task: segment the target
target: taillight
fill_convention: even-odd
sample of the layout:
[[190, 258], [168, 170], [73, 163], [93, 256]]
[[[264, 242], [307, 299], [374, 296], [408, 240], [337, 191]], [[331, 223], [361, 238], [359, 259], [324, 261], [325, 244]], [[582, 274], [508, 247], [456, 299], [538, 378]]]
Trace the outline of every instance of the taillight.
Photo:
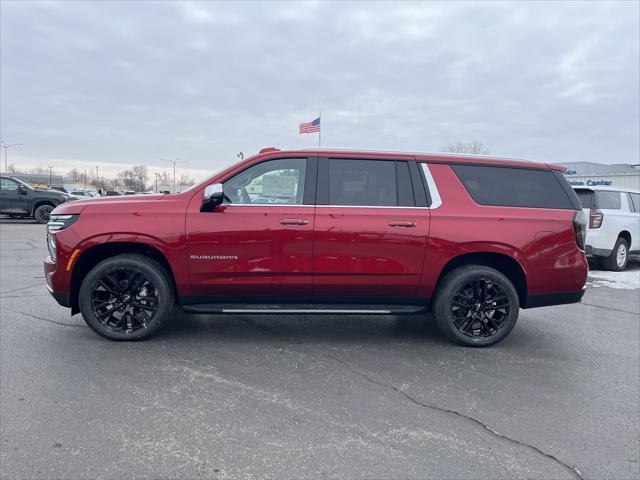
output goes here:
[[604, 215], [603, 212], [598, 209], [591, 208], [590, 212], [589, 221], [589, 228], [600, 228], [602, 224]]
[[584, 212], [581, 210], [577, 210], [574, 215], [573, 223], [577, 246], [583, 251], [585, 247], [586, 233], [586, 222]]

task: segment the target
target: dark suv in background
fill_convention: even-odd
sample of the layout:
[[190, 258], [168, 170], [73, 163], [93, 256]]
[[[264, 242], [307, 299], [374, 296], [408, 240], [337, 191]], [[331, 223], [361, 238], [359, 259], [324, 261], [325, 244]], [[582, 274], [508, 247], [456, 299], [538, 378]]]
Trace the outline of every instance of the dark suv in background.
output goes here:
[[562, 175], [563, 167], [541, 163], [458, 155], [339, 151], [284, 151], [268, 149], [181, 193], [79, 200], [56, 208], [50, 219], [48, 243], [50, 254], [43, 265], [48, 288], [59, 303], [81, 313], [89, 326], [100, 335], [117, 340], [140, 339], [153, 333], [171, 317], [174, 305], [195, 313], [266, 313], [285, 314], [324, 313], [395, 314], [433, 311], [440, 329], [451, 339], [464, 345], [487, 346], [502, 340], [514, 327], [520, 309], [581, 301], [588, 270], [584, 249], [585, 219], [578, 198]]
[[51, 212], [57, 206], [70, 200], [70, 196], [59, 191], [53, 190], [36, 189], [25, 183], [15, 178], [7, 176], [0, 176], [0, 214], [7, 214], [13, 218], [34, 217], [38, 223], [47, 223]]

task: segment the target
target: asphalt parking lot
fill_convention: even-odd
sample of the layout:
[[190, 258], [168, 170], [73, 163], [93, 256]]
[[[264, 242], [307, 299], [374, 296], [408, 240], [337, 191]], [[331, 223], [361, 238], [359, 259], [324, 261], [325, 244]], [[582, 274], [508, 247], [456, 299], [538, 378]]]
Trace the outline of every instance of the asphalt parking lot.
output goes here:
[[45, 227], [31, 222], [0, 219], [0, 348], [0, 477], [5, 478], [330, 478], [640, 478], [639, 450], [640, 426], [640, 318], [639, 261], [620, 277], [594, 271], [582, 304], [522, 311], [517, 327], [503, 343], [488, 349], [466, 349], [449, 344], [431, 323], [418, 316], [309, 316], [181, 315], [157, 337], [141, 343], [113, 343], [92, 334], [79, 315], [72, 317], [47, 294], [41, 262], [46, 254]]

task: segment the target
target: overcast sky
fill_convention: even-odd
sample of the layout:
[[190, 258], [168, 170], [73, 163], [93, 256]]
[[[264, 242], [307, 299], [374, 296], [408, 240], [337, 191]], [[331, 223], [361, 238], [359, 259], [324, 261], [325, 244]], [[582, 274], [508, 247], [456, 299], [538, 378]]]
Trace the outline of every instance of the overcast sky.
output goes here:
[[436, 152], [449, 142], [480, 140], [495, 154], [552, 162], [579, 161], [639, 163], [639, 69], [640, 8], [638, 2], [537, 3], [394, 3], [140, 2], [16, 2], [1, 1], [1, 139], [25, 145], [8, 151], [18, 167], [55, 164], [56, 170], [101, 165], [103, 173], [113, 173], [131, 163], [168, 168], [159, 158], [182, 158], [197, 177], [235, 161], [237, 151], [252, 154], [266, 145], [288, 148], [317, 146], [317, 134], [298, 136], [297, 125], [322, 113], [323, 146]]

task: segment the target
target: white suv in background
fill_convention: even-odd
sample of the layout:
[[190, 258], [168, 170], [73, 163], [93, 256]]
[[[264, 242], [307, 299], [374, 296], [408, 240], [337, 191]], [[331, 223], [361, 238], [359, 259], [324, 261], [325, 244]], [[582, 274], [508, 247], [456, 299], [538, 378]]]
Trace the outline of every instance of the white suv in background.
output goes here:
[[586, 238], [586, 253], [591, 256], [601, 258], [606, 269], [620, 272], [626, 268], [629, 254], [640, 254], [640, 192], [636, 190], [618, 187], [600, 186], [577, 186], [573, 188], [580, 198], [585, 216], [588, 220], [588, 226]]

